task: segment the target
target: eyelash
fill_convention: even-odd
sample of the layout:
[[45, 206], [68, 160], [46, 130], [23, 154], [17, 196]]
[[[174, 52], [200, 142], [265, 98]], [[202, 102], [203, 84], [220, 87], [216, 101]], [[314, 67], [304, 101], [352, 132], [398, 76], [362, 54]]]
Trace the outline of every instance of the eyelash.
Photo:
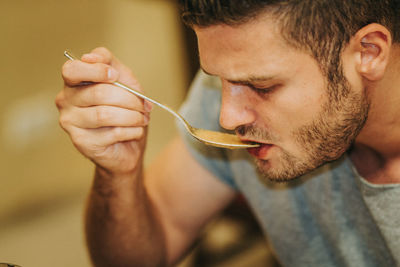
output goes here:
[[258, 94], [265, 95], [272, 92], [277, 86], [278, 85], [270, 86], [272, 87], [262, 88], [256, 87], [252, 85], [248, 85], [250, 89], [254, 91]]

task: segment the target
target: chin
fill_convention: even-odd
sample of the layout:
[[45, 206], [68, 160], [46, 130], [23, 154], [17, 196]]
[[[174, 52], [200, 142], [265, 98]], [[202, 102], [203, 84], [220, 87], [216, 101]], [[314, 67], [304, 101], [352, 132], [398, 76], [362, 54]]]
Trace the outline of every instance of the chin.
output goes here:
[[271, 181], [276, 183], [280, 183], [289, 182], [295, 180], [319, 167], [319, 165], [312, 165], [297, 161], [270, 162], [270, 160], [264, 160], [256, 159], [256, 164], [258, 171], [262, 177], [266, 180]]

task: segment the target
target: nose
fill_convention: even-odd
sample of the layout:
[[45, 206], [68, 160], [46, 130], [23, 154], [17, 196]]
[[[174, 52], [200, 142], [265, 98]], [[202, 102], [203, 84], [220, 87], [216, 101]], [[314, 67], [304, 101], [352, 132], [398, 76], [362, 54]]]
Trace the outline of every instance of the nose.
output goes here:
[[252, 107], [251, 100], [248, 92], [249, 88], [245, 86], [233, 84], [225, 80], [222, 80], [222, 104], [220, 114], [220, 125], [224, 128], [230, 130], [234, 130], [239, 126], [252, 124], [255, 121], [256, 117], [255, 113]]

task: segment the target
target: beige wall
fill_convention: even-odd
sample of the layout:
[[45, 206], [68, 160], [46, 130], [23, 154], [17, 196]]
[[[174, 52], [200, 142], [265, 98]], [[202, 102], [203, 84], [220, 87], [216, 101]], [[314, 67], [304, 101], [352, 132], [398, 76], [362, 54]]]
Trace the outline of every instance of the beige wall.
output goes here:
[[[92, 164], [75, 151], [65, 133], [59, 128], [57, 120], [58, 113], [54, 105], [54, 97], [61, 88], [60, 68], [64, 61], [63, 50], [67, 48], [78, 54], [88, 51], [97, 46], [105, 46], [114, 51], [117, 56], [133, 69], [148, 95], [175, 108], [179, 106], [188, 83], [186, 61], [181, 40], [181, 30], [176, 8], [171, 1], [133, 0], [34, 0], [1, 0], [0, 5], [0, 50], [2, 54], [0, 58], [0, 161], [0, 261], [10, 261], [27, 266], [87, 266], [81, 234], [81, 212], [84, 195], [91, 183]], [[150, 161], [157, 152], [175, 133], [174, 123], [171, 116], [156, 108], [153, 113], [146, 162]], [[71, 209], [68, 203], [77, 203], [78, 209]], [[61, 235], [55, 244], [51, 244], [57, 235]], [[75, 228], [70, 234], [69, 222]], [[58, 258], [61, 262], [53, 262]]]

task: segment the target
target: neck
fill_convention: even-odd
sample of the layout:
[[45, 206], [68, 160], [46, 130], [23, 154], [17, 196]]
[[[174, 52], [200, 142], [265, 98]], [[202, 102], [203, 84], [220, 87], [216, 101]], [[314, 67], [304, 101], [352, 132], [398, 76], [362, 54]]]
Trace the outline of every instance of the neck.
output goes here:
[[368, 119], [363, 129], [357, 138], [354, 147], [351, 151], [350, 155], [353, 162], [361, 175], [370, 182], [379, 184], [396, 183], [400, 183], [400, 47], [394, 47], [392, 51], [391, 58], [384, 76], [381, 80], [372, 82], [368, 81], [365, 84], [368, 96], [371, 104]]

